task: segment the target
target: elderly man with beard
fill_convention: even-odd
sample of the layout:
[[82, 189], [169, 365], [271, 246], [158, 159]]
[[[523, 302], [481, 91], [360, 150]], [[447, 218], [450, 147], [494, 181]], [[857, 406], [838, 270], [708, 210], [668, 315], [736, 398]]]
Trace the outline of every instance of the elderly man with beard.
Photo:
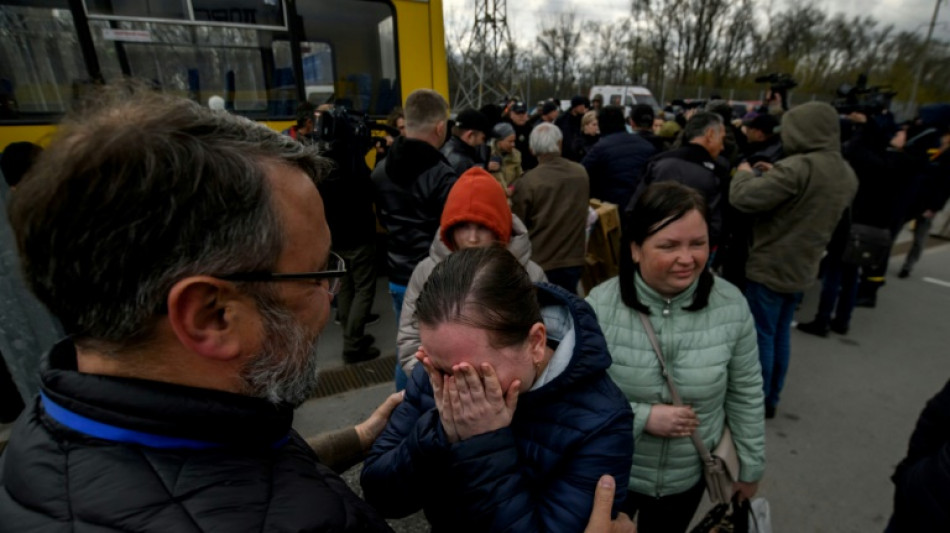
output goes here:
[[[9, 212], [28, 284], [41, 301], [61, 320], [69, 336], [48, 353], [39, 396], [18, 420], [0, 462], [0, 531], [70, 531], [83, 529], [141, 531], [389, 531], [389, 526], [324, 463], [342, 457], [332, 451], [320, 458], [291, 427], [294, 408], [311, 396], [316, 378], [316, 345], [345, 265], [330, 250], [331, 240], [316, 182], [327, 166], [310, 148], [247, 119], [204, 109], [190, 101], [127, 87], [102, 96], [101, 105], [64, 121], [54, 141], [15, 193]], [[386, 415], [337, 435], [335, 452], [367, 448], [385, 423]], [[400, 400], [396, 395], [387, 401], [389, 411]]]

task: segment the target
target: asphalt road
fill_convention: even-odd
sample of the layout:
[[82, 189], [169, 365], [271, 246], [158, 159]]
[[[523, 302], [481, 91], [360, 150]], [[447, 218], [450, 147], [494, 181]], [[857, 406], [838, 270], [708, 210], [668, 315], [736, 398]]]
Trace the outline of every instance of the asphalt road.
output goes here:
[[[820, 338], [793, 331], [791, 367], [777, 417], [767, 423], [767, 471], [758, 493], [770, 502], [774, 532], [856, 532], [883, 531], [890, 513], [893, 487], [888, 478], [906, 451], [908, 439], [922, 407], [950, 377], [950, 323], [946, 322], [950, 305], [950, 244], [928, 249], [910, 279], [896, 279], [901, 257], [892, 258], [889, 282], [880, 292], [876, 309], [857, 308], [849, 334]], [[305, 435], [354, 423], [366, 417], [393, 388], [386, 383], [308, 402], [298, 410], [295, 426]], [[423, 517], [417, 515], [391, 523], [400, 532], [428, 531]], [[817, 286], [808, 292], [797, 317], [803, 321], [811, 320], [818, 300]], [[385, 355], [391, 351], [381, 323], [373, 328]], [[348, 481], [358, 490], [358, 466], [345, 474]], [[377, 313], [388, 301], [387, 294], [377, 299]]]

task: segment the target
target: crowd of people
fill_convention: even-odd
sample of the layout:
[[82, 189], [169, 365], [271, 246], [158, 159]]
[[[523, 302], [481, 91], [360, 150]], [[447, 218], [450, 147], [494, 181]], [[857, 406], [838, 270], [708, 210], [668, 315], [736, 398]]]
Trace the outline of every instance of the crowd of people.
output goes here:
[[[286, 136], [233, 114], [139, 88], [108, 88], [96, 106], [68, 118], [11, 197], [10, 217], [27, 283], [69, 335], [48, 353], [40, 397], [25, 407], [0, 461], [0, 532], [60, 529], [389, 531], [385, 520], [423, 510], [434, 531], [633, 531], [633, 516], [641, 533], [686, 531], [706, 489], [700, 449], [713, 449], [730, 434], [740, 464], [732, 488], [738, 500], [752, 499], [765, 472], [765, 423], [776, 414], [790, 361], [791, 321], [805, 288], [824, 275], [819, 316], [798, 328], [816, 335], [847, 334], [852, 306], [873, 301], [887, 263], [854, 263], [847, 251], [857, 224], [886, 229], [892, 238], [908, 219], [929, 221], [950, 195], [948, 125], [929, 119], [901, 126], [873, 113], [842, 116], [828, 104], [770, 105], [739, 118], [721, 101], [674, 116], [648, 106], [604, 106], [577, 95], [563, 113], [555, 101], [542, 102], [533, 115], [520, 100], [459, 112], [450, 122], [448, 102], [436, 91], [418, 88], [390, 118], [392, 134], [376, 147], [375, 169], [346, 143], [310, 142], [321, 108], [304, 108]], [[306, 441], [291, 428], [293, 409], [311, 396], [316, 380], [316, 343], [336, 299], [347, 364], [380, 356], [364, 326], [372, 320], [377, 222], [387, 231], [386, 272], [398, 327], [394, 393], [363, 423]], [[591, 198], [616, 204], [621, 214], [619, 275], [580, 295]], [[361, 461], [361, 499], [335, 474]], [[929, 449], [903, 462], [897, 476], [921, 475], [916, 461], [933, 459]], [[914, 185], [895, 196], [889, 177], [900, 174]], [[940, 441], [923, 428], [915, 438]], [[919, 252], [900, 271], [909, 275]]]

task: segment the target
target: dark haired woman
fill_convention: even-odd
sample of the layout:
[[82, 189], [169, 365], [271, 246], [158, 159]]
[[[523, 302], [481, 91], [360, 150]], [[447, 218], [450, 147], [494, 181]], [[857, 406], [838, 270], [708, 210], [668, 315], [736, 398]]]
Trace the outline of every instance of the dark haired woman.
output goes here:
[[402, 403], [393, 414], [386, 429], [376, 441], [360, 477], [365, 499], [388, 517], [402, 517], [423, 508], [434, 531], [583, 531], [592, 507], [595, 486], [603, 473], [616, 479], [615, 511], [624, 498], [633, 449], [631, 409], [623, 394], [605, 373], [611, 361], [594, 314], [586, 303], [562, 289], [546, 284], [533, 285], [519, 260], [500, 247], [458, 250], [436, 265], [415, 305], [422, 346]]
[[[740, 476], [734, 488], [747, 498], [753, 495], [764, 470], [764, 424], [762, 379], [758, 360], [755, 324], [743, 296], [732, 284], [711, 275], [705, 268], [709, 253], [706, 205], [701, 193], [673, 181], [649, 185], [624, 220], [621, 245], [631, 253], [622, 255], [619, 276], [595, 288], [587, 299], [599, 318], [613, 361], [609, 374], [625, 393], [635, 413], [634, 436], [636, 447], [625, 510], [630, 514], [639, 511], [638, 532], [685, 532], [705, 490], [700, 457], [689, 435], [696, 430], [709, 450], [716, 448], [726, 423], [731, 430], [740, 462]], [[637, 313], [647, 313], [684, 406], [671, 405], [671, 394], [647, 334]]]

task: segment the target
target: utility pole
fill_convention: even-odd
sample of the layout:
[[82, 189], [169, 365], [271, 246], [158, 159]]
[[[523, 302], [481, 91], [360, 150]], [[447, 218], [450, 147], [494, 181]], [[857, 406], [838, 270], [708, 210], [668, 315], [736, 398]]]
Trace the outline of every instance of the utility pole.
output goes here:
[[458, 110], [470, 107], [478, 108], [486, 103], [499, 101], [509, 94], [514, 64], [514, 58], [512, 52], [510, 31], [507, 22], [506, 0], [475, 0], [475, 19], [469, 42], [462, 57], [461, 70], [458, 74], [459, 85], [453, 107]]
[[915, 116], [917, 109], [917, 94], [922, 75], [928, 47], [931, 40], [938, 16], [940, 4], [943, 0], [936, 0], [934, 9], [926, 37], [918, 55], [909, 103], [910, 116]]

